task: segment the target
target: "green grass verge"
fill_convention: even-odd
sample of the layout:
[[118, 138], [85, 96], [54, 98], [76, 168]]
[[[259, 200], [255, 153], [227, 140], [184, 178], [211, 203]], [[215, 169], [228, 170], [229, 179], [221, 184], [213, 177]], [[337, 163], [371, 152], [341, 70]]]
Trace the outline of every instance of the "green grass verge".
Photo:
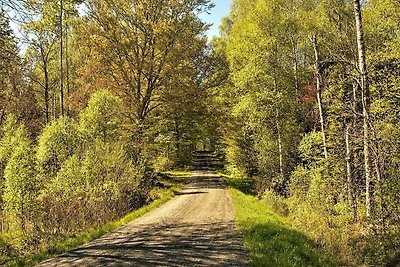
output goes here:
[[252, 196], [242, 192], [250, 190], [245, 187], [251, 185], [243, 179], [229, 179], [226, 175], [224, 178], [225, 184], [230, 187], [229, 191], [234, 203], [235, 217], [235, 221], [239, 231], [242, 233], [245, 246], [248, 252], [252, 266], [271, 266], [275, 267], [284, 266], [336, 266], [329, 260], [328, 260], [318, 248], [317, 244], [299, 231], [293, 228], [287, 220], [276, 213], [269, 207], [267, 203]]
[[179, 192], [182, 187], [182, 180], [189, 175], [189, 172], [183, 171], [172, 171], [164, 174], [171, 178], [170, 181], [165, 182], [169, 185], [168, 188], [158, 189], [156, 193], [157, 194], [157, 198], [149, 204], [124, 216], [124, 217], [114, 221], [112, 221], [100, 227], [90, 229], [73, 238], [70, 238], [62, 242], [48, 246], [45, 250], [40, 252], [37, 254], [24, 257], [9, 263], [9, 266], [32, 266], [40, 262], [78, 247], [120, 227], [134, 220], [165, 203], [173, 198], [177, 192]]

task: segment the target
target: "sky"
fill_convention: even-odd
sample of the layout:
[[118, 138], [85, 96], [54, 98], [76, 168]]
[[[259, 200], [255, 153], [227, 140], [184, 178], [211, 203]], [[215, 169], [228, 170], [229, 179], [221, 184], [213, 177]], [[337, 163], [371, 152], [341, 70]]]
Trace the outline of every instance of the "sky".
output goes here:
[[202, 14], [200, 15], [201, 19], [208, 23], [212, 23], [213, 24], [207, 33], [209, 39], [210, 41], [213, 36], [218, 36], [219, 34], [219, 26], [221, 22], [221, 19], [229, 14], [231, 3], [232, 5], [232, 0], [212, 0], [215, 6], [211, 11], [210, 14]]

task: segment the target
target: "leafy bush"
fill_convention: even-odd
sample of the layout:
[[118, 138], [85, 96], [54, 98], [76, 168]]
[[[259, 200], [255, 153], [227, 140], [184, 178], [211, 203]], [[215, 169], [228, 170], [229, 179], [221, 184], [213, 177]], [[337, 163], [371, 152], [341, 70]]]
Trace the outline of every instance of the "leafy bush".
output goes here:
[[40, 182], [37, 175], [35, 167], [35, 154], [25, 128], [21, 126], [17, 131], [16, 138], [16, 143], [19, 143], [14, 149], [6, 166], [4, 174], [5, 180], [5, 185], [4, 200], [6, 209], [16, 216], [19, 220], [21, 229], [23, 233], [27, 233], [27, 223], [32, 214], [30, 214], [40, 187]]
[[82, 160], [82, 177], [84, 177], [86, 185], [86, 190], [90, 197], [88, 205], [102, 205], [101, 212], [94, 208], [94, 218], [97, 217], [99, 221], [104, 220], [101, 216], [110, 217], [114, 217], [122, 214], [140, 205], [140, 200], [137, 198], [140, 193], [138, 188], [139, 182], [144, 174], [144, 168], [140, 166], [135, 166], [127, 156], [122, 143], [104, 144], [99, 139], [95, 144], [84, 153]]
[[76, 125], [69, 118], [61, 117], [49, 125], [46, 126], [39, 138], [37, 152], [37, 159], [39, 168], [42, 173], [53, 175], [61, 168], [62, 163], [74, 154], [80, 143], [79, 133]]
[[308, 168], [301, 166], [297, 166], [295, 170], [293, 171], [291, 175], [290, 194], [293, 197], [299, 198], [303, 200], [305, 200], [309, 189], [310, 183], [310, 171]]
[[299, 149], [302, 160], [307, 163], [310, 164], [314, 162], [317, 162], [324, 157], [323, 152], [323, 141], [321, 132], [319, 132], [313, 131], [313, 132], [306, 134], [301, 141], [298, 148]]
[[0, 212], [3, 208], [3, 204], [4, 182], [5, 182], [4, 177], [4, 171], [6, 166], [17, 143], [16, 143], [19, 138], [16, 134], [21, 134], [21, 131], [17, 131], [19, 126], [17, 122], [16, 117], [12, 115], [9, 115], [6, 120], [2, 128], [2, 137], [0, 141]]
[[106, 90], [102, 90], [93, 94], [88, 104], [88, 107], [80, 113], [80, 129], [84, 136], [89, 142], [98, 139], [102, 140], [104, 143], [110, 141], [116, 141], [121, 137], [120, 132], [122, 128], [122, 103], [120, 99]]
[[81, 156], [73, 155], [63, 163], [55, 178], [51, 180], [41, 194], [40, 199], [43, 208], [40, 213], [42, 217], [40, 220], [45, 231], [44, 236], [54, 236], [55, 238], [66, 237], [95, 225], [99, 225], [116, 218], [142, 205], [145, 199], [139, 189], [139, 183], [144, 173], [143, 168], [133, 165], [126, 153], [122, 143], [103, 143], [102, 140], [97, 140]]

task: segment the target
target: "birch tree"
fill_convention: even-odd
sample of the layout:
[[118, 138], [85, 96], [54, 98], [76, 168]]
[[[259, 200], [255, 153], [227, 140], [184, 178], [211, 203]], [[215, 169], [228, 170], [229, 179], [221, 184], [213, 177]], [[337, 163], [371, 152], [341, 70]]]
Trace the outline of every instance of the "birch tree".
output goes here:
[[370, 140], [370, 122], [369, 118], [370, 106], [370, 93], [368, 79], [368, 72], [366, 62], [365, 48], [363, 27], [361, 5], [359, 0], [353, 0], [356, 26], [356, 30], [358, 50], [358, 68], [360, 75], [360, 85], [362, 93], [363, 121], [364, 135], [363, 139], [364, 145], [364, 161], [366, 188], [366, 209], [367, 217], [373, 216], [375, 207], [374, 198], [374, 190], [375, 182], [371, 173], [371, 169]]

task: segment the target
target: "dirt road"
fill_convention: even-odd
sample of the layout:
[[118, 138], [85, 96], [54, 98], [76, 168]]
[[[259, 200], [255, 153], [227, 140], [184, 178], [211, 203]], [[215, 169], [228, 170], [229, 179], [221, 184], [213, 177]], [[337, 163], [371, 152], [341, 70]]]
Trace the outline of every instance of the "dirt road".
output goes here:
[[247, 266], [248, 262], [241, 238], [234, 229], [233, 218], [233, 208], [231, 199], [226, 189], [224, 189], [218, 176], [214, 171], [193, 171], [190, 181], [176, 197], [159, 208], [130, 223], [119, 229], [81, 247], [50, 260], [41, 263], [40, 266], [185, 266]]

